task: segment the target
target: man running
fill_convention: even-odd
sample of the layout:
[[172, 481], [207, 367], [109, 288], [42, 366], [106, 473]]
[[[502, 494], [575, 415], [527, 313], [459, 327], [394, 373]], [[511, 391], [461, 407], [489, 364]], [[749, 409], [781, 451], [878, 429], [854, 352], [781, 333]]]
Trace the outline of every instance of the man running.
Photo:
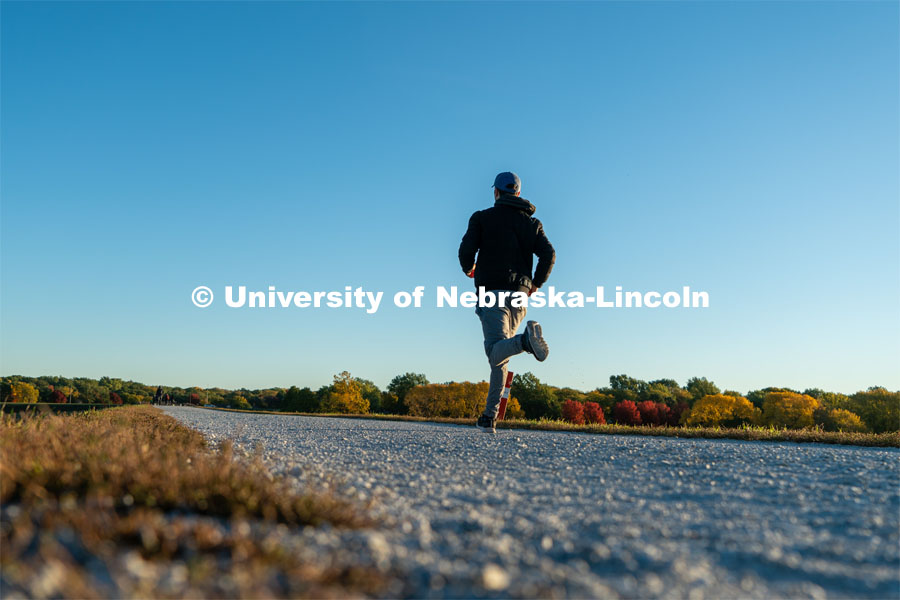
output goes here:
[[[493, 293], [495, 301], [492, 307], [476, 307], [476, 314], [482, 322], [485, 352], [491, 367], [490, 384], [484, 412], [477, 420], [477, 426], [487, 433], [494, 432], [501, 394], [505, 381], [509, 358], [524, 351], [533, 354], [538, 361], [545, 360], [549, 352], [548, 344], [542, 336], [541, 326], [535, 321], [529, 321], [523, 334], [515, 335], [526, 313], [526, 307], [513, 307], [507, 295], [498, 306], [496, 291], [524, 292], [530, 295], [545, 283], [555, 261], [555, 252], [543, 230], [541, 222], [533, 217], [536, 207], [520, 196], [521, 180], [514, 172], [504, 172], [497, 175], [493, 185], [495, 202], [493, 207], [476, 212], [469, 219], [468, 228], [461, 242], [458, 254], [461, 267], [468, 277], [474, 277], [476, 287]], [[537, 267], [532, 277], [533, 254], [538, 256]]]

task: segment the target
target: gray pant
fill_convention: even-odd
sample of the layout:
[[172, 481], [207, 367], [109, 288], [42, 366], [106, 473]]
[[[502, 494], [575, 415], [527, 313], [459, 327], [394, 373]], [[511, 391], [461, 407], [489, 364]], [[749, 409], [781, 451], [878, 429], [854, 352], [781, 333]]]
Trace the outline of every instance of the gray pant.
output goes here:
[[522, 335], [516, 335], [516, 331], [524, 318], [526, 313], [526, 307], [513, 307], [509, 306], [499, 307], [495, 306], [487, 308], [476, 307], [476, 314], [481, 320], [483, 331], [485, 352], [491, 367], [490, 384], [485, 409], [483, 414], [493, 419], [497, 417], [499, 410], [500, 396], [503, 389], [507, 373], [507, 365], [510, 357], [523, 352]]

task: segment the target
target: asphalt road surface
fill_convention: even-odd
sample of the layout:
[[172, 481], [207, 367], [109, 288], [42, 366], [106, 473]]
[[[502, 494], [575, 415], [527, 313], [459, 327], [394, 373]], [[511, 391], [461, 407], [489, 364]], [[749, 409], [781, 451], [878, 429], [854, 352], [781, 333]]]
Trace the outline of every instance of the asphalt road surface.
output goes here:
[[516, 597], [807, 598], [900, 598], [900, 450], [813, 444], [700, 440], [508, 430], [489, 436], [469, 426], [234, 413], [168, 406], [164, 410], [218, 443], [230, 438], [246, 450], [260, 449], [274, 472], [296, 479], [298, 486], [324, 487], [369, 505], [387, 526], [376, 530], [351, 532], [309, 528], [287, 533], [308, 559], [372, 566], [396, 579], [386, 595], [410, 597]]

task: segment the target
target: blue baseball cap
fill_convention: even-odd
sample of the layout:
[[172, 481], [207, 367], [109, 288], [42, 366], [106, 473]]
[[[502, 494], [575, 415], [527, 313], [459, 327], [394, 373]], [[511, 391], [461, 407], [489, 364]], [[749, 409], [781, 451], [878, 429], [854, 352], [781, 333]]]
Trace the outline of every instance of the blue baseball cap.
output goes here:
[[518, 194], [521, 190], [521, 180], [514, 172], [500, 172], [495, 178], [493, 186], [495, 188], [502, 192], [513, 194]]

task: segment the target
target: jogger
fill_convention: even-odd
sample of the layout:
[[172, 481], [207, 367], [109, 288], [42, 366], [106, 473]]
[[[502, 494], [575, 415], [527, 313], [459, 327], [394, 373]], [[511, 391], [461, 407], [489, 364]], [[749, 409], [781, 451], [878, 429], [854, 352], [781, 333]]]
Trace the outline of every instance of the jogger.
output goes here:
[[[475, 279], [476, 287], [489, 291], [523, 291], [530, 295], [545, 283], [555, 260], [555, 252], [543, 230], [541, 222], [531, 216], [536, 210], [533, 204], [520, 197], [521, 181], [515, 173], [505, 172], [497, 175], [494, 182], [495, 206], [472, 214], [459, 249], [459, 261], [464, 272]], [[509, 300], [498, 306], [495, 295], [494, 307], [477, 307], [476, 312], [481, 321], [484, 337], [484, 347], [491, 369], [489, 390], [484, 411], [476, 425], [486, 431], [493, 432], [510, 357], [525, 351], [533, 354], [540, 362], [546, 358], [549, 350], [539, 324], [529, 320], [524, 334], [515, 335], [526, 313], [526, 307], [513, 307]], [[532, 277], [533, 255], [538, 255], [538, 265]]]

